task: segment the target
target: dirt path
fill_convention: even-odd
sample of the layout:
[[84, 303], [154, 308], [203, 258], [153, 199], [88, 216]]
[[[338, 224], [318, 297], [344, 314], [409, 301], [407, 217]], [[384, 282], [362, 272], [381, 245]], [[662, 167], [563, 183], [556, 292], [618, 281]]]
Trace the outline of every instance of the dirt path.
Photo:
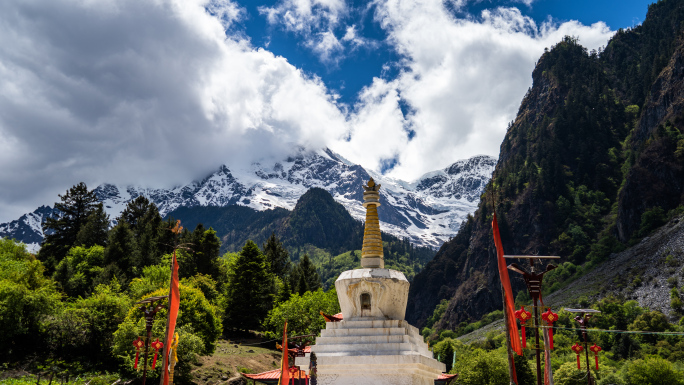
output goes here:
[[281, 353], [275, 349], [275, 343], [256, 345], [256, 341], [246, 341], [242, 344], [219, 339], [215, 353], [211, 356], [200, 357], [200, 365], [195, 368], [192, 372], [193, 378], [193, 382], [200, 385], [214, 385], [239, 383], [240, 376], [239, 372], [256, 373], [277, 369], [281, 358]]

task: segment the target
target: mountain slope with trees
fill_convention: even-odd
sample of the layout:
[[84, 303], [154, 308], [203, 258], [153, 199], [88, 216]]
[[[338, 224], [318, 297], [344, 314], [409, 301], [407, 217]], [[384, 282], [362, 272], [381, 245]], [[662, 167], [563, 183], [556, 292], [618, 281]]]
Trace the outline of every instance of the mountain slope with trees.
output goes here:
[[[241, 250], [247, 240], [253, 240], [257, 245], [265, 244], [272, 233], [279, 239], [294, 261], [298, 261], [307, 253], [318, 270], [324, 283], [329, 286], [340, 272], [360, 266], [360, 250], [363, 240], [363, 223], [355, 220], [341, 204], [336, 202], [328, 191], [318, 188], [312, 188], [301, 197], [292, 211], [279, 208], [271, 210], [258, 211], [242, 206], [180, 208], [168, 214], [168, 218], [181, 219], [185, 225], [192, 227], [199, 223], [212, 227], [221, 241], [221, 253]], [[390, 267], [403, 271], [410, 280], [434, 255], [434, 249], [415, 246], [406, 239], [400, 239], [383, 231], [382, 235], [386, 264]]]
[[[682, 116], [682, 68], [684, 0], [663, 0], [650, 6], [644, 24], [629, 30], [619, 30], [602, 52], [589, 52], [572, 37], [567, 37], [542, 55], [532, 75], [533, 85], [523, 100], [516, 118], [509, 126], [495, 171], [476, 212], [464, 222], [458, 235], [443, 245], [437, 255], [414, 280], [411, 286], [407, 315], [410, 322], [423, 327], [440, 301], [447, 300], [448, 306], [436, 324], [436, 329], [455, 329], [463, 322], [478, 320], [485, 314], [501, 308], [501, 295], [491, 231], [492, 206], [496, 207], [504, 247], [507, 254], [561, 255], [563, 266], [545, 277], [546, 286], [573, 279], [635, 243], [683, 210], [684, 120]], [[523, 280], [512, 273], [514, 291], [523, 292]]]

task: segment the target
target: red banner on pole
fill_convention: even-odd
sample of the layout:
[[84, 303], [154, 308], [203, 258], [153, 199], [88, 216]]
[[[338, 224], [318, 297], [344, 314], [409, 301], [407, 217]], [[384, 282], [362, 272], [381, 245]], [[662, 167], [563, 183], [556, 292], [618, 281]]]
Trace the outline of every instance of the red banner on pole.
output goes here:
[[507, 329], [510, 335], [511, 343], [511, 349], [519, 355], [522, 355], [522, 347], [520, 341], [516, 319], [515, 317], [514, 302], [508, 271], [504, 257], [504, 253], [495, 212], [494, 214], [492, 223], [494, 240], [497, 252], [497, 258], [500, 277], [504, 291], [504, 303], [506, 310], [506, 323]]
[[170, 343], [173, 339], [179, 307], [180, 298], [179, 289], [178, 266], [175, 249], [174, 248], [172, 274], [170, 286], [169, 299], [169, 310], [167, 324], [166, 336], [164, 346], [164, 353], [163, 357], [164, 366], [162, 369], [162, 385], [168, 385], [169, 381], [169, 376], [168, 360]]
[[281, 375], [279, 381], [279, 385], [289, 385], [290, 380], [289, 363], [289, 352], [287, 338], [287, 322], [285, 322], [284, 329], [282, 344], [283, 357], [281, 363]]

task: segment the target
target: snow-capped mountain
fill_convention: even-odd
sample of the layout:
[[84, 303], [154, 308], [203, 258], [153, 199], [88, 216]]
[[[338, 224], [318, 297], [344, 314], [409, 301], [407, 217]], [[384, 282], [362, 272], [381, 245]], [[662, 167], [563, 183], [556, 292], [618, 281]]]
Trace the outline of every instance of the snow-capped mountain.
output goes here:
[[[381, 185], [382, 206], [378, 209], [382, 230], [400, 237], [408, 237], [414, 244], [437, 247], [456, 234], [463, 219], [475, 210], [480, 196], [494, 169], [497, 159], [487, 156], [478, 156], [457, 162], [445, 169], [427, 173], [411, 183], [378, 175], [348, 161], [326, 148], [316, 152], [300, 151], [295, 155], [274, 164], [253, 164], [249, 167], [232, 169], [225, 165], [204, 179], [170, 189], [160, 189], [102, 184], [95, 189], [95, 193], [103, 203], [111, 218], [116, 218], [129, 201], [142, 194], [158, 206], [162, 216], [180, 207], [241, 205], [260, 210], [280, 207], [292, 210], [297, 201], [309, 188], [318, 187], [325, 189], [357, 219], [364, 220], [365, 212], [362, 206], [362, 184], [372, 176]], [[43, 206], [33, 212], [7, 224], [0, 224], [0, 236], [9, 236], [30, 244], [39, 243], [43, 236], [40, 225], [43, 219], [53, 211], [50, 207]]]

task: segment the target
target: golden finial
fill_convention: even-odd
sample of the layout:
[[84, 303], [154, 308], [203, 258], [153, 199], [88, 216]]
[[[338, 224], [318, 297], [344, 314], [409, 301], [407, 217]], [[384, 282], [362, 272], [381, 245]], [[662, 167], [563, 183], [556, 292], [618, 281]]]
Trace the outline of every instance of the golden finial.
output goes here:
[[379, 194], [380, 184], [376, 184], [372, 177], [364, 187], [364, 201], [363, 205], [366, 209], [366, 219], [364, 231], [364, 236], [362, 250], [361, 264], [363, 268], [384, 268], [383, 249], [377, 209], [380, 205], [379, 198]]

